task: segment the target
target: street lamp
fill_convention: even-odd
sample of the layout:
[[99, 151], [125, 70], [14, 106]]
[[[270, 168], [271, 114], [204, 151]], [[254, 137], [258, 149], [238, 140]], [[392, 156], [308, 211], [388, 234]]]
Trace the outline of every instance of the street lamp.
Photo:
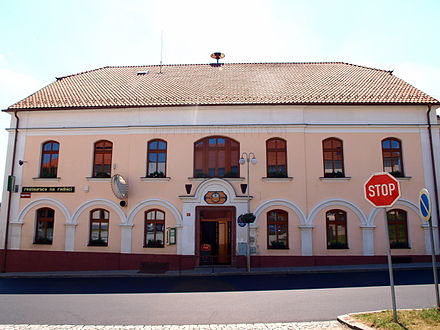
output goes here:
[[[240, 159], [239, 158], [239, 163], [242, 165], [247, 164], [247, 213], [250, 213], [250, 190], [249, 169], [249, 165], [250, 163], [254, 165], [257, 164], [257, 160], [254, 153], [252, 152], [249, 153], [243, 152]], [[247, 228], [247, 272], [250, 272], [250, 223], [248, 223]]]

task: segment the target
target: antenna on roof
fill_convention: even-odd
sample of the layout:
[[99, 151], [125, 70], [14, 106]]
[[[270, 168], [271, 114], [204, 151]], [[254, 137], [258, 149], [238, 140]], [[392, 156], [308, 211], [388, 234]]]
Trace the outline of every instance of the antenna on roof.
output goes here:
[[159, 72], [161, 75], [162, 71], [162, 66], [163, 50], [163, 29], [161, 32], [161, 46], [160, 61], [160, 70]]

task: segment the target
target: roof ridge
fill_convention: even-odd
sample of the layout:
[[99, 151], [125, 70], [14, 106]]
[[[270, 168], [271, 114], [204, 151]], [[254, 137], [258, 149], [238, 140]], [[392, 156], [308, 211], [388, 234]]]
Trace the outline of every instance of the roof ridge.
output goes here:
[[390, 70], [380, 69], [372, 67], [361, 65], [345, 62], [341, 62], [344, 64], [357, 67], [364, 68], [372, 70], [386, 72], [392, 74], [392, 72], [395, 70]]
[[[244, 65], [267, 64], [314, 64], [318, 65], [333, 64], [340, 64], [364, 68], [372, 70], [385, 72], [392, 73], [394, 70], [388, 70], [375, 68], [341, 61], [321, 61], [323, 62], [315, 61], [292, 62], [286, 61], [282, 61], [278, 62], [274, 61], [275, 62], [241, 62], [221, 63], [224, 65]], [[175, 63], [176, 64], [156, 64], [134, 65], [109, 65], [68, 75], [59, 77], [56, 77], [56, 80], [61, 80], [65, 78], [71, 77], [88, 73], [104, 69], [111, 68], [125, 68], [158, 67], [168, 67], [191, 66], [205, 66], [213, 64], [211, 63], [183, 63], [179, 64]]]
[[[220, 63], [223, 64], [231, 65], [246, 64], [250, 64], [248, 65], [255, 64], [350, 64], [343, 62], [339, 61], [335, 61], [313, 62], [314, 61], [306, 62], [296, 62], [282, 61], [280, 62], [242, 62]], [[148, 67], [171, 66], [204, 66], [213, 64], [211, 63], [182, 63], [180, 64], [157, 64], [135, 65], [130, 65], [110, 66], [106, 66], [102, 68], [127, 68], [144, 67]], [[89, 70], [92, 71], [94, 70]], [[87, 72], [82, 72], [85, 73]]]
[[55, 77], [55, 78], [57, 81], [66, 78], [79, 75], [96, 71], [108, 68], [111, 66], [105, 66], [103, 67], [102, 67], [94, 69], [84, 71], [68, 75], [59, 77]]

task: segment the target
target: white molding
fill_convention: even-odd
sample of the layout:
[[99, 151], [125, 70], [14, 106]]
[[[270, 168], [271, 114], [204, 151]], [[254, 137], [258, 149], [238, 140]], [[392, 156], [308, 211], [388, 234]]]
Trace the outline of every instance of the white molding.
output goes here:
[[166, 200], [157, 198], [152, 198], [154, 199], [148, 199], [138, 203], [136, 207], [130, 211], [127, 217], [126, 224], [133, 225], [134, 217], [144, 208], [152, 206], [161, 206], [164, 208], [169, 210], [174, 217], [176, 221], [176, 225], [178, 226], [182, 226], [182, 216], [178, 209], [171, 203]]
[[324, 177], [319, 177], [319, 179], [323, 182], [347, 182], [352, 178], [350, 177], [340, 177], [336, 178]]
[[60, 210], [61, 210], [66, 220], [65, 224], [66, 223], [69, 223], [71, 218], [70, 213], [65, 205], [59, 201], [55, 199], [51, 198], [41, 198], [33, 201], [28, 204], [22, 209], [17, 218], [16, 222], [20, 223], [24, 223], [24, 218], [29, 211], [33, 208], [42, 205], [46, 205], [44, 206], [50, 205], [56, 207]]
[[413, 126], [401, 125], [389, 125], [385, 126], [381, 125], [370, 125], [366, 124], [358, 125], [333, 125], [331, 124], [324, 126], [309, 124], [297, 124], [285, 125], [279, 124], [257, 125], [254, 124], [237, 126], [224, 124], [226, 125], [214, 125], [209, 127], [199, 126], [187, 126], [183, 125], [169, 126], [163, 126], [135, 127], [131, 126], [93, 127], [84, 127], [60, 128], [56, 127], [38, 128], [29, 128], [21, 129], [21, 131], [25, 131], [28, 136], [49, 136], [53, 137], [77, 135], [99, 135], [104, 133], [108, 135], [150, 134], [210, 134], [214, 131], [218, 134], [251, 133], [267, 133], [271, 134], [286, 133], [302, 133], [305, 131], [309, 133], [413, 133], [419, 133], [420, 129], [426, 126], [415, 124]]
[[293, 180], [293, 177], [285, 177], [281, 178], [269, 177], [262, 177], [262, 181], [267, 182], [289, 182]]
[[144, 182], [167, 182], [171, 180], [171, 177], [163, 177], [159, 178], [149, 177], [140, 177], [140, 180]]
[[70, 223], [75, 224], [79, 223], [77, 221], [80, 215], [88, 208], [90, 208], [96, 206], [100, 206], [104, 205], [110, 208], [115, 211], [118, 215], [120, 219], [120, 223], [126, 223], [126, 216], [122, 210], [121, 209], [119, 205], [112, 201], [107, 199], [93, 199], [84, 203], [80, 206], [77, 209], [72, 216]]
[[57, 182], [61, 180], [61, 178], [60, 177], [54, 178], [45, 178], [35, 177], [31, 179], [35, 181], [48, 182]]
[[328, 199], [317, 204], [311, 211], [307, 219], [307, 224], [312, 225], [315, 217], [321, 211], [325, 208], [332, 206], [340, 206], [345, 207], [349, 209], [356, 214], [360, 222], [360, 225], [368, 225], [367, 219], [365, 215], [359, 207], [355, 204], [347, 200], [341, 199]]
[[374, 256], [375, 251], [374, 246], [375, 238], [374, 234], [375, 226], [371, 226], [365, 225], [367, 226], [360, 226], [362, 233], [362, 237], [363, 255], [366, 256]]
[[[422, 220], [420, 219], [418, 206], [414, 203], [408, 200], [406, 200], [401, 198], [392, 206], [394, 207], [387, 208], [388, 211], [394, 209], [399, 205], [404, 206], [412, 210], [417, 216], [417, 217], [420, 221], [422, 224]], [[378, 214], [382, 208], [373, 208], [368, 217], [367, 224], [371, 226], [375, 226], [375, 221], [377, 217]]]
[[275, 207], [280, 206], [285, 207], [293, 211], [298, 217], [300, 221], [300, 225], [302, 226], [306, 226], [307, 224], [305, 213], [301, 210], [302, 209], [292, 202], [288, 200], [282, 199], [272, 199], [262, 203], [257, 207], [255, 208], [254, 213], [256, 217], [256, 218], [258, 222], [258, 218], [266, 209]]
[[86, 177], [87, 182], [88, 181], [95, 182], [111, 182], [111, 178], [100, 178], [90, 177]]
[[228, 178], [216, 178], [194, 177], [188, 177], [187, 179], [191, 182], [202, 182], [214, 179], [218, 179], [228, 181], [244, 181], [245, 179], [244, 177]]

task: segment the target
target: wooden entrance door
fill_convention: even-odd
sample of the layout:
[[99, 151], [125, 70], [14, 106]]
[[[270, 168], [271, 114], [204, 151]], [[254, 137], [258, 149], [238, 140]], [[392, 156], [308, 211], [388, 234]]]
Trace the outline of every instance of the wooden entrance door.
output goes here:
[[200, 235], [199, 239], [200, 263], [202, 265], [217, 264], [231, 264], [232, 250], [232, 213], [228, 210], [210, 209], [203, 209], [199, 214], [200, 223], [199, 221]]

